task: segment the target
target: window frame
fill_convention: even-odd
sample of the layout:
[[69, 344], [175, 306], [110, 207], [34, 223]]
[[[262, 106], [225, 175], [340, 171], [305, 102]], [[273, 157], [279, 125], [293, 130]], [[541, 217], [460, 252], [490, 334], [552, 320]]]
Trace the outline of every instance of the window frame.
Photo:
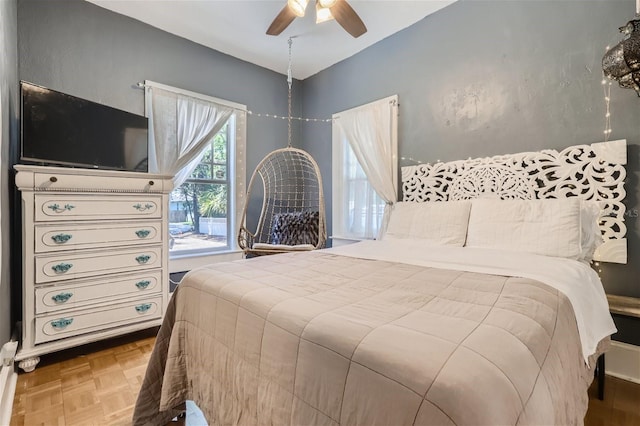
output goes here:
[[[366, 225], [363, 233], [359, 234], [343, 228], [346, 218], [350, 216], [350, 202], [348, 195], [353, 184], [360, 184], [365, 183], [367, 190], [367, 197], [371, 194], [376, 198], [378, 204], [384, 206], [384, 202], [371, 186], [347, 140], [340, 133], [334, 137], [332, 160], [333, 187], [332, 190], [332, 240], [358, 241], [375, 238], [373, 236], [367, 237], [366, 233], [367, 229]], [[355, 162], [361, 174], [351, 177], [349, 172], [345, 166], [345, 161], [347, 156], [351, 157], [349, 162]], [[383, 220], [381, 216], [377, 225], [378, 230], [382, 224]], [[372, 203], [367, 203], [367, 210], [371, 207]]]
[[[201, 156], [208, 149], [214, 150], [215, 137], [221, 132], [226, 133], [225, 137], [226, 141], [226, 158], [224, 163], [216, 162], [212, 154], [211, 161], [207, 165], [211, 167], [211, 176], [213, 176], [216, 165], [224, 165], [226, 168], [225, 179], [205, 178], [187, 178], [181, 186], [185, 184], [208, 185], [227, 185], [226, 216], [226, 227], [227, 241], [225, 246], [221, 247], [211, 247], [173, 251], [170, 249], [169, 253], [171, 258], [176, 258], [188, 256], [207, 255], [222, 252], [227, 252], [236, 248], [237, 244], [234, 239], [233, 230], [235, 226], [234, 217], [234, 208], [233, 198], [234, 190], [231, 163], [235, 162], [235, 142], [233, 137], [234, 133], [232, 130], [235, 126], [235, 114], [232, 115], [217, 134], [212, 137], [209, 143], [203, 150]], [[194, 229], [198, 228], [199, 224], [194, 223]], [[199, 164], [203, 164], [202, 158]], [[192, 175], [196, 170], [195, 168]]]
[[[347, 152], [356, 157], [348, 141], [334, 122], [332, 126], [332, 227], [331, 238], [333, 246], [341, 245], [368, 239], [375, 239], [377, 236], [367, 237], [363, 235], [355, 235], [342, 227], [345, 216], [349, 214], [347, 200], [345, 200], [347, 183], [353, 181], [345, 175], [344, 159]], [[398, 130], [397, 115], [398, 99], [397, 94], [389, 97], [381, 99], [338, 113], [333, 114], [334, 119], [343, 113], [371, 107], [379, 103], [388, 103], [392, 105], [391, 140], [394, 162], [394, 184], [397, 189], [398, 181]], [[378, 231], [386, 227], [385, 219], [383, 214], [378, 225]], [[372, 187], [367, 178], [367, 184], [377, 197], [381, 199]], [[356, 176], [355, 180], [359, 180]]]
[[[246, 189], [246, 154], [247, 132], [247, 118], [248, 110], [246, 105], [223, 99], [175, 87], [145, 79], [143, 87], [153, 87], [198, 99], [226, 106], [234, 110], [232, 116], [236, 122], [229, 129], [235, 143], [234, 151], [235, 161], [230, 162], [228, 172], [232, 179], [233, 186], [230, 190], [233, 195], [229, 197], [232, 204], [232, 235], [238, 235], [242, 213], [239, 207], [244, 204]], [[233, 247], [226, 251], [178, 255], [169, 255], [169, 273], [182, 272], [212, 263], [240, 259], [242, 258], [242, 252], [238, 246], [236, 237], [232, 241]], [[145, 116], [149, 117], [149, 105], [145, 97]], [[168, 216], [165, 220], [168, 229]], [[170, 241], [166, 241], [166, 250]]]
[[[217, 103], [226, 104], [234, 108], [234, 112], [230, 118], [234, 120], [234, 125], [229, 127], [228, 131], [235, 143], [233, 150], [234, 161], [229, 161], [229, 168], [228, 172], [231, 182], [229, 201], [231, 205], [232, 214], [230, 214], [231, 222], [232, 237], [238, 234], [242, 215], [242, 207], [245, 201], [246, 191], [246, 157], [247, 111], [245, 106], [238, 107], [240, 105], [216, 99]], [[169, 265], [170, 273], [186, 271], [213, 263], [241, 259], [242, 253], [237, 242], [237, 238], [232, 238], [232, 246], [227, 250], [210, 251], [202, 253], [169, 254]], [[210, 100], [216, 98], [204, 97]]]

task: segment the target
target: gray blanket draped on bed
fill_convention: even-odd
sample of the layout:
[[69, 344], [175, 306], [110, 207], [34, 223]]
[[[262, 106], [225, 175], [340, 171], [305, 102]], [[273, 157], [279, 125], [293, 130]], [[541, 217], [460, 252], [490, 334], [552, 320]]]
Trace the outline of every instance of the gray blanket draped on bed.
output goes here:
[[548, 286], [529, 279], [429, 268], [398, 263], [351, 258], [318, 251], [280, 255], [214, 265], [189, 272], [175, 292], [162, 325], [136, 405], [133, 424], [162, 425], [171, 419], [185, 399], [194, 400], [211, 424], [435, 425], [582, 424], [588, 402], [586, 390], [593, 377], [593, 370], [585, 364], [571, 304], [563, 294]]

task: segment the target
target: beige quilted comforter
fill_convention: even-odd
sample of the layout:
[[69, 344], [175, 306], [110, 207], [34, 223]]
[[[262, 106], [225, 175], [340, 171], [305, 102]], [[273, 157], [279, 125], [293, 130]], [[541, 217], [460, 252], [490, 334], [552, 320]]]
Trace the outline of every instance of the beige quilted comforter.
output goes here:
[[211, 424], [344, 425], [523, 425], [582, 424], [588, 402], [586, 391], [594, 372], [584, 363], [572, 306], [562, 292], [530, 279], [429, 268], [385, 261], [360, 259], [318, 251], [270, 256], [214, 265], [189, 272], [174, 294], [156, 343], [134, 413], [134, 424], [166, 425], [186, 400], [194, 400]]

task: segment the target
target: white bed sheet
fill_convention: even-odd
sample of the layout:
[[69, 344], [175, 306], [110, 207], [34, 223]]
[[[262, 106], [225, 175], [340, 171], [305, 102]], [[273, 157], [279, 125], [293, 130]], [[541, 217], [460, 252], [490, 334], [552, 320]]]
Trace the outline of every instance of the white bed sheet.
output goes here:
[[570, 301], [574, 310], [581, 342], [583, 356], [586, 363], [589, 356], [595, 353], [597, 345], [601, 340], [617, 331], [610, 312], [603, 286], [596, 272], [585, 263], [570, 259], [537, 255], [528, 253], [466, 247], [436, 246], [428, 246], [418, 241], [406, 240], [388, 240], [364, 241], [325, 250], [337, 255], [396, 262], [429, 267], [534, 279], [550, 286], [564, 293]]

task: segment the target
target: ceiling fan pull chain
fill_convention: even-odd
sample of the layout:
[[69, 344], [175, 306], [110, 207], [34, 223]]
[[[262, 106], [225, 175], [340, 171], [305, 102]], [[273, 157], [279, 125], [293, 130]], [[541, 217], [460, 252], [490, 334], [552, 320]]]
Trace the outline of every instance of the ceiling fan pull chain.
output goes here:
[[293, 38], [289, 37], [288, 42], [289, 48], [287, 77], [288, 87], [288, 145], [289, 149], [291, 147], [292, 137], [291, 125], [292, 115], [292, 78], [291, 61], [292, 43], [292, 39]]

